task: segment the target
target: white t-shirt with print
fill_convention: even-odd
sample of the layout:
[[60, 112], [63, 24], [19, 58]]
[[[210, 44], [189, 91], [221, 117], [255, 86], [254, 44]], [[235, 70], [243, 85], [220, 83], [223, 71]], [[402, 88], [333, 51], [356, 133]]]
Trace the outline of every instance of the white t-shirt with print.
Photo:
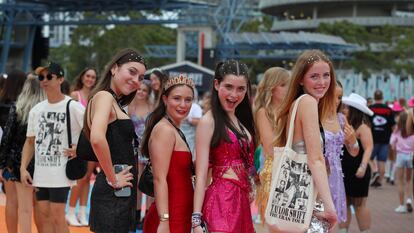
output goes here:
[[[38, 187], [46, 187], [50, 188], [57, 187], [67, 187], [75, 183], [67, 178], [65, 169], [68, 159], [63, 153], [64, 149], [68, 148], [66, 113], [66, 106], [71, 97], [65, 96], [65, 99], [57, 103], [50, 103], [46, 100], [39, 103], [33, 107], [29, 114], [27, 132], [26, 137], [35, 137], [35, 167], [33, 179], [33, 186]], [[76, 144], [83, 126], [84, 107], [76, 101], [72, 101], [70, 105], [71, 131], [72, 135], [72, 144]]]

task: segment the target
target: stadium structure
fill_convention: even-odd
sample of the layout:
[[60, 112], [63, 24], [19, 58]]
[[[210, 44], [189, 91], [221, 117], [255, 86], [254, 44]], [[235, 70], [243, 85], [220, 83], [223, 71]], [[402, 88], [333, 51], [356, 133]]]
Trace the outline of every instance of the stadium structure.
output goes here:
[[260, 0], [259, 5], [259, 9], [263, 12], [270, 15], [275, 16], [272, 27], [272, 31], [289, 31], [312, 30], [316, 29], [321, 23], [329, 23], [346, 20], [352, 23], [368, 27], [372, 27], [384, 25], [407, 26], [414, 26], [414, 0]]

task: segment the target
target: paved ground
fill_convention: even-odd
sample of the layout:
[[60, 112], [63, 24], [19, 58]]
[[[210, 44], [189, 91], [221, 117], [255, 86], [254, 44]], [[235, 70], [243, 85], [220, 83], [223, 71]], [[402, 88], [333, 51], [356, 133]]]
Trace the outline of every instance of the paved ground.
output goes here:
[[[398, 200], [395, 186], [385, 185], [384, 187], [377, 189], [370, 188], [369, 199], [368, 203], [371, 209], [372, 219], [372, 225], [370, 233], [414, 233], [414, 213], [410, 214], [396, 214], [394, 211], [398, 204]], [[0, 194], [0, 233], [6, 233], [4, 213], [4, 195]], [[89, 228], [83, 227], [81, 228], [70, 228], [70, 233], [89, 233]], [[355, 218], [353, 219], [350, 230], [350, 233], [357, 233], [359, 232]], [[256, 224], [257, 233], [263, 233], [265, 232], [260, 225]], [[38, 233], [34, 229], [33, 233]]]

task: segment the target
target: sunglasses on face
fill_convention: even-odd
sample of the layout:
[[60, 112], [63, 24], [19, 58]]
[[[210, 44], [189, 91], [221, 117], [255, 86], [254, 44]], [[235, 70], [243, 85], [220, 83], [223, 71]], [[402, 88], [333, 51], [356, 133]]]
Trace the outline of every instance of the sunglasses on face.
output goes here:
[[49, 79], [49, 81], [53, 79], [53, 78], [52, 74], [47, 74], [45, 78], [45, 76], [43, 75], [39, 75], [38, 77], [39, 81], [43, 81], [46, 77], [47, 78], [48, 81]]

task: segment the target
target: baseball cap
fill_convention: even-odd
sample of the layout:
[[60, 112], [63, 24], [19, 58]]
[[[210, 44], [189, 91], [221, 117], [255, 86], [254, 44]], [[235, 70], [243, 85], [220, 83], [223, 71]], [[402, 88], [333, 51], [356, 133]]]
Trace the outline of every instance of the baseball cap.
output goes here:
[[47, 70], [50, 74], [54, 74], [58, 76], [58, 77], [62, 77], [64, 76], [64, 72], [62, 68], [59, 64], [52, 62], [50, 62], [46, 65], [48, 66], [40, 66], [35, 69], [35, 74], [39, 75], [43, 70]]

